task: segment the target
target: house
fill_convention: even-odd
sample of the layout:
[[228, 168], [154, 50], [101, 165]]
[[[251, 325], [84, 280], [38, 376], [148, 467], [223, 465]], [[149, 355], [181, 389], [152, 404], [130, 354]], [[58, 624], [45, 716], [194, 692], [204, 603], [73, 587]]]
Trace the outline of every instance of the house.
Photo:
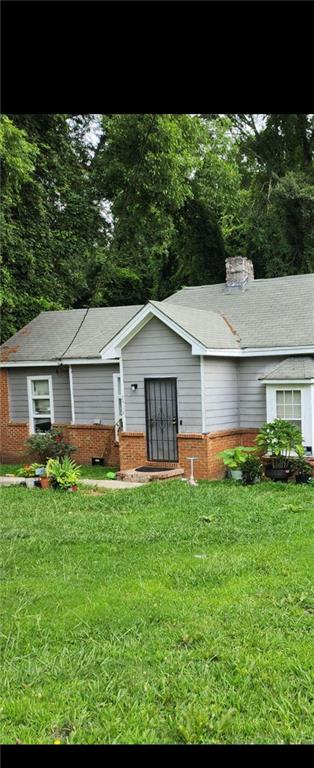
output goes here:
[[146, 464], [187, 469], [187, 457], [196, 455], [195, 473], [198, 478], [221, 477], [222, 465], [216, 454], [222, 449], [240, 444], [251, 445], [261, 424], [279, 417], [287, 419], [301, 427], [305, 447], [309, 458], [314, 452], [314, 274], [254, 280], [253, 263], [245, 257], [226, 259], [226, 283], [184, 288], [163, 301], [149, 301], [146, 305], [82, 309], [42, 313], [1, 346], [1, 456], [3, 461], [20, 461], [25, 451], [24, 442], [30, 433], [45, 431], [53, 424], [63, 425], [66, 438], [77, 447], [76, 459], [81, 463], [89, 463], [94, 456], [104, 456], [108, 464], [120, 464], [122, 471]]

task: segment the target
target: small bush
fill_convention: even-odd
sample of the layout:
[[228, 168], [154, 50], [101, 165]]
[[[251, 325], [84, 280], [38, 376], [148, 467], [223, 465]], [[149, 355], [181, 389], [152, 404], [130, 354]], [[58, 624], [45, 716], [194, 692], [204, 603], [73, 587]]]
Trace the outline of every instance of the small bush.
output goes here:
[[47, 432], [42, 434], [35, 434], [26, 440], [26, 444], [28, 451], [36, 460], [45, 464], [49, 458], [54, 458], [68, 456], [72, 454], [76, 449], [75, 447], [65, 442], [62, 431], [58, 429], [54, 428]]
[[242, 464], [241, 468], [242, 472], [242, 481], [244, 485], [252, 484], [262, 476], [263, 469], [263, 465], [258, 457], [251, 454], [247, 457], [246, 461]]

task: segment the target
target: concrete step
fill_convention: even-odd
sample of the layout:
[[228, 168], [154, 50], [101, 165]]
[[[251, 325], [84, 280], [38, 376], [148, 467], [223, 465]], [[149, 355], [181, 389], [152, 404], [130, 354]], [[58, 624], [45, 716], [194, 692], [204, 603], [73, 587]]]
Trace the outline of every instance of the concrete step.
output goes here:
[[184, 470], [180, 468], [176, 468], [167, 470], [147, 472], [138, 472], [135, 467], [134, 469], [125, 470], [117, 472], [117, 479], [123, 482], [134, 483], [145, 483], [159, 480], [164, 480], [177, 479], [183, 476]]

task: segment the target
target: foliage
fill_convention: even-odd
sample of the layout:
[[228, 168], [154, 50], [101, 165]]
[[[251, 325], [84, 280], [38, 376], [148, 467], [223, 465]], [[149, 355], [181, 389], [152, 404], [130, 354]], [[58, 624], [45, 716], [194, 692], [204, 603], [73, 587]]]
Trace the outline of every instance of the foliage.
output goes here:
[[310, 543], [313, 526], [313, 488], [308, 485], [261, 483], [248, 487], [227, 482], [201, 482], [194, 488], [174, 479], [168, 483], [148, 483], [130, 490], [107, 491], [99, 496], [83, 493], [44, 493], [13, 487], [1, 489], [2, 569], [1, 622], [2, 640], [1, 669], [2, 743], [51, 744], [58, 738], [63, 744], [183, 744], [313, 744], [313, 555]]
[[253, 483], [261, 477], [263, 472], [263, 465], [258, 456], [251, 454], [246, 457], [245, 462], [241, 465], [242, 475], [242, 481], [244, 485], [249, 485]]
[[115, 479], [116, 477], [116, 472], [111, 471], [107, 471], [105, 476], [106, 476], [107, 479]]
[[77, 483], [80, 477], [80, 466], [67, 456], [63, 458], [58, 457], [56, 458], [50, 458], [47, 463], [46, 468], [46, 473], [47, 477], [51, 478], [52, 485], [61, 489], [66, 490]]
[[256, 448], [252, 447], [242, 446], [238, 446], [231, 449], [226, 449], [218, 453], [218, 457], [222, 458], [224, 465], [231, 469], [241, 468], [246, 461], [249, 453], [254, 452]]
[[311, 114], [227, 115], [150, 114], [77, 115], [11, 114], [0, 117], [0, 151], [2, 182], [2, 201], [0, 217], [2, 240], [1, 290], [2, 312], [1, 332], [3, 341], [28, 323], [41, 311], [93, 306], [144, 304], [149, 298], [162, 299], [185, 285], [223, 282], [225, 256], [243, 255], [252, 258], [256, 278], [314, 272], [314, 171], [313, 166], [314, 118]]
[[34, 477], [36, 473], [36, 470], [43, 466], [41, 465], [43, 464], [37, 463], [36, 462], [29, 465], [25, 465], [18, 469], [16, 473], [17, 476], [26, 477]]
[[51, 458], [67, 456], [73, 453], [76, 449], [75, 447], [67, 443], [64, 439], [62, 430], [53, 427], [51, 430], [41, 434], [35, 434], [28, 438], [25, 443], [28, 452], [44, 464], [45, 464], [48, 458]]
[[302, 437], [300, 429], [290, 422], [283, 419], [276, 419], [272, 422], [267, 422], [262, 425], [256, 438], [257, 445], [264, 453], [269, 454], [272, 460], [272, 464], [274, 468], [290, 468], [291, 464], [291, 456], [294, 451], [300, 456], [304, 453], [304, 449], [302, 445]]
[[309, 479], [312, 475], [312, 467], [308, 461], [304, 457], [300, 456], [297, 458], [292, 458], [292, 469], [293, 473], [297, 476], [302, 475], [307, 476]]

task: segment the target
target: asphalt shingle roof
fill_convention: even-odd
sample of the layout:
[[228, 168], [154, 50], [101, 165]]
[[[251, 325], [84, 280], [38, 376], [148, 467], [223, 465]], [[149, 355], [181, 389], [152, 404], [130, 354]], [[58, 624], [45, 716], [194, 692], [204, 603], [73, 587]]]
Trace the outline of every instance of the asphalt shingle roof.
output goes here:
[[299, 356], [301, 357], [295, 357], [288, 358], [275, 367], [262, 378], [262, 380], [274, 380], [278, 379], [293, 380], [301, 380], [314, 379], [314, 358], [309, 356], [305, 357]]
[[[197, 340], [209, 348], [239, 349], [265, 347], [269, 348], [307, 346], [314, 345], [314, 273], [251, 281], [245, 290], [237, 289], [226, 289], [226, 284], [222, 284], [184, 288], [161, 302], [150, 302]], [[141, 309], [142, 305], [110, 307], [43, 312], [0, 347], [2, 359], [12, 361], [52, 360], [100, 357], [100, 351], [134, 316]]]
[[227, 291], [225, 284], [191, 287], [185, 288], [164, 300], [174, 305], [182, 305], [190, 309], [209, 310], [220, 313], [225, 316], [240, 338], [240, 348], [257, 347], [280, 347], [309, 346], [314, 344], [314, 273], [251, 281], [245, 291], [235, 288]]

